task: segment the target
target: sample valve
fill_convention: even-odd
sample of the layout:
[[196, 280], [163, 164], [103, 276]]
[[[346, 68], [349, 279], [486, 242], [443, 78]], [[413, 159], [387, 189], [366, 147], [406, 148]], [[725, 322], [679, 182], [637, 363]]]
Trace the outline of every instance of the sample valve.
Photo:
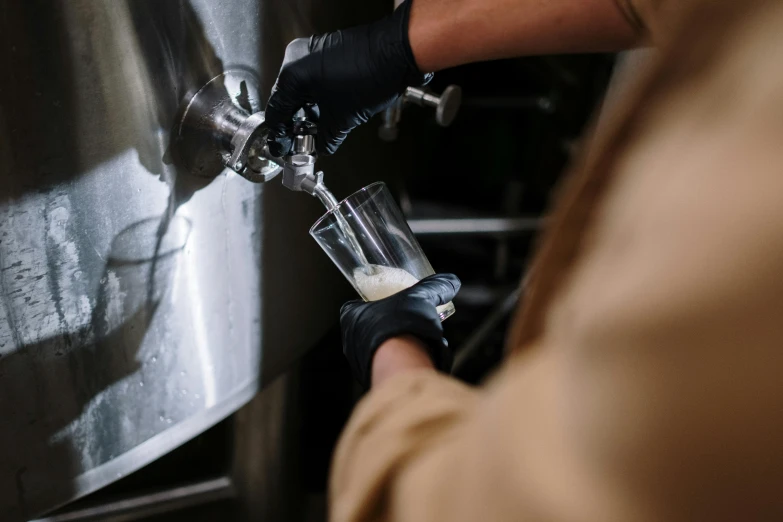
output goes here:
[[303, 191], [320, 198], [323, 190], [323, 172], [315, 173], [315, 136], [318, 130], [315, 124], [304, 119], [302, 110], [293, 122], [293, 147], [290, 155], [280, 158], [272, 156], [267, 145], [269, 130], [265, 123], [264, 112], [260, 111], [255, 78], [245, 71], [228, 71], [212, 80], [188, 100], [180, 122], [177, 137], [178, 155], [191, 173], [205, 177], [214, 177], [227, 167], [255, 184], [269, 181], [282, 173], [282, 184], [292, 191]]

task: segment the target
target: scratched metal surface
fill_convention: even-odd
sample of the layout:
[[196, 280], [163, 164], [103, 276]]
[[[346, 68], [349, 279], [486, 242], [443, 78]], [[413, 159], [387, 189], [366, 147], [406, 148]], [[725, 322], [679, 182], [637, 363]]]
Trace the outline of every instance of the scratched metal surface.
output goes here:
[[261, 188], [226, 172], [214, 179], [196, 180], [183, 174], [169, 145], [179, 103], [192, 91], [229, 67], [257, 71], [261, 60], [258, 32], [261, 17], [256, 0], [28, 0], [0, 5], [0, 220], [0, 521], [22, 521], [98, 488], [148, 463], [237, 409], [256, 392], [261, 365]]

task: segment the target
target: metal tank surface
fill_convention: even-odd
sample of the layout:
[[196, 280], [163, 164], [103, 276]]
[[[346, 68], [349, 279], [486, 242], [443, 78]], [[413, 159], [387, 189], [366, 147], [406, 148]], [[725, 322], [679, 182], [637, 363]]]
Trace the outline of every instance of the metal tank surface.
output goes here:
[[256, 393], [261, 369], [261, 298], [262, 188], [229, 171], [200, 178], [188, 172], [177, 147], [177, 119], [183, 103], [210, 80], [228, 72], [241, 80], [225, 87], [248, 112], [260, 111], [259, 88], [261, 11], [258, 0], [8, 0], [0, 9], [0, 238], [0, 521], [23, 521], [97, 489], [149, 463], [236, 410]]

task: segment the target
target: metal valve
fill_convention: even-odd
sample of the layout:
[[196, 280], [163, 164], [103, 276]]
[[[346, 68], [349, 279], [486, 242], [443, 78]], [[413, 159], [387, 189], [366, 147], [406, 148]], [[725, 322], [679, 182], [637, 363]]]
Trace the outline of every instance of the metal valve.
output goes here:
[[313, 155], [315, 152], [315, 136], [317, 133], [317, 128], [315, 124], [307, 120], [302, 116], [295, 118], [293, 125], [292, 132], [294, 138], [293, 147], [292, 145], [293, 154], [304, 154]]
[[[287, 188], [293, 191], [303, 191], [314, 195], [313, 189], [319, 182], [318, 176], [315, 172], [315, 136], [318, 132], [315, 124], [305, 119], [301, 110], [294, 120], [292, 129], [293, 139], [292, 151], [291, 155], [283, 158], [283, 171], [282, 184]], [[322, 181], [322, 173], [320, 173]]]
[[178, 153], [186, 167], [192, 174], [211, 178], [228, 168], [252, 182], [257, 183], [269, 181], [282, 173], [282, 184], [292, 191], [302, 191], [321, 198], [318, 191], [323, 191], [323, 173], [315, 171], [315, 137], [318, 129], [315, 124], [305, 119], [303, 110], [299, 112], [293, 122], [293, 145], [291, 154], [282, 158], [272, 157], [267, 144], [269, 129], [265, 123], [264, 112], [259, 110], [257, 82], [253, 76], [244, 71], [229, 71], [210, 81], [187, 101], [178, 129]]
[[281, 160], [272, 157], [266, 144], [268, 132], [265, 122], [264, 113], [260, 111], [260, 97], [255, 76], [245, 70], [230, 70], [214, 78], [194, 94], [186, 101], [176, 134], [176, 153], [185, 168], [194, 175], [207, 178], [214, 178], [227, 167], [254, 183], [269, 181], [282, 172]]
[[379, 136], [381, 140], [389, 142], [397, 140], [398, 135], [398, 124], [401, 118], [402, 110], [406, 104], [413, 104], [425, 107], [436, 108], [435, 120], [441, 127], [449, 127], [456, 117], [462, 102], [462, 91], [460, 87], [455, 85], [449, 85], [439, 97], [427, 89], [408, 87], [405, 92], [393, 105], [386, 109], [383, 115], [383, 123], [379, 130]]

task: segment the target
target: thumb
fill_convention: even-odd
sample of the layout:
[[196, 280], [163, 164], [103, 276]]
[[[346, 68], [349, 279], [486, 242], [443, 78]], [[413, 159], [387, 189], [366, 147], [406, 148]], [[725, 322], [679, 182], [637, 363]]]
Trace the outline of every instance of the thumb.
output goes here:
[[265, 120], [270, 132], [269, 137], [270, 151], [274, 156], [279, 157], [287, 154], [291, 144], [291, 137], [292, 123], [294, 115], [303, 104], [298, 98], [295, 91], [284, 89], [279, 89], [277, 83], [267, 104], [265, 114]]
[[459, 291], [461, 286], [461, 282], [457, 276], [453, 274], [436, 274], [423, 279], [406, 291], [408, 296], [425, 300], [434, 306], [440, 306], [452, 301]]
[[308, 103], [306, 90], [302, 84], [301, 75], [297, 70], [301, 68], [297, 63], [306, 58], [309, 52], [309, 38], [300, 38], [291, 42], [286, 49], [283, 65], [266, 106], [265, 113], [265, 121], [270, 130], [270, 150], [274, 156], [281, 156], [290, 150], [290, 134], [292, 122], [295, 114]]

